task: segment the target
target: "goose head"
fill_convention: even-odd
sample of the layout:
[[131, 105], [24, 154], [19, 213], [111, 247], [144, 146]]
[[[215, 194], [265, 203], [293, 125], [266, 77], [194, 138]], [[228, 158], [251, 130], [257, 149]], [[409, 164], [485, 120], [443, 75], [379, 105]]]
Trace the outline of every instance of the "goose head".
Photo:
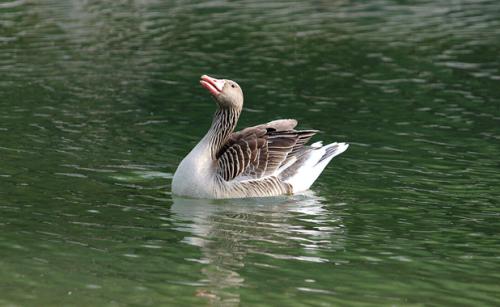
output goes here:
[[209, 91], [216, 101], [220, 107], [229, 108], [233, 108], [241, 110], [243, 103], [243, 93], [241, 87], [235, 82], [231, 80], [221, 79], [217, 79], [206, 75], [202, 75], [200, 81], [201, 85]]

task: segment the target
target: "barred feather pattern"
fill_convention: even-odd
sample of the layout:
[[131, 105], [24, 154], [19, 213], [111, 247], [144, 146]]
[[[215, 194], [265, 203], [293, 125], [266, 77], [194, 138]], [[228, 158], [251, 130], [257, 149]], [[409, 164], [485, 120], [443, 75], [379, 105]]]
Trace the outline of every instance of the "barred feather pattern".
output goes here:
[[293, 189], [291, 185], [282, 181], [278, 177], [272, 176], [257, 180], [252, 180], [236, 182], [228, 184], [222, 177], [216, 177], [217, 182], [216, 189], [213, 194], [223, 198], [228, 195], [232, 197], [251, 197], [274, 196], [287, 194], [289, 195], [293, 194]]
[[217, 159], [219, 173], [227, 182], [239, 176], [249, 179], [256, 179], [271, 176], [281, 167], [299, 155], [305, 144], [316, 132], [315, 130], [295, 131], [296, 130], [284, 131], [274, 131], [274, 129], [264, 128], [260, 125], [255, 127], [245, 129], [240, 132], [233, 133], [226, 144], [222, 148], [217, 155]]
[[236, 125], [242, 109], [228, 108], [219, 108], [216, 112], [213, 120], [212, 125], [209, 131], [210, 136], [209, 140], [210, 146], [210, 153], [213, 160], [218, 159], [217, 154], [228, 140]]
[[288, 194], [292, 194], [293, 190], [291, 185], [285, 182], [275, 174], [279, 168], [303, 153], [304, 145], [317, 131], [313, 130], [296, 131], [292, 129], [296, 126], [296, 120], [278, 120], [265, 124], [247, 128], [239, 132], [233, 132], [242, 110], [231, 108], [219, 108], [215, 113], [213, 122], [209, 132], [209, 145], [211, 157], [217, 164], [214, 189], [214, 194], [221, 198], [228, 194], [234, 197], [269, 196]]

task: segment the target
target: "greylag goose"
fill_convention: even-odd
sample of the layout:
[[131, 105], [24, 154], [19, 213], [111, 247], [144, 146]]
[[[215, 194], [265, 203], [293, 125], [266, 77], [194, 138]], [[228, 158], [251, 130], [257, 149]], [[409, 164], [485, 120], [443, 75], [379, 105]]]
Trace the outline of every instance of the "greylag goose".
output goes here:
[[345, 151], [349, 145], [344, 143], [333, 143], [323, 146], [320, 141], [308, 146], [304, 146], [318, 130], [293, 130], [298, 121], [291, 119], [282, 119], [244, 129], [238, 132], [234, 132], [243, 104], [243, 93], [241, 87], [233, 80], [216, 79], [203, 74], [200, 81], [201, 85], [211, 93], [218, 106], [210, 129], [202, 139], [180, 163], [174, 175], [172, 183], [172, 191], [175, 195], [209, 199], [228, 198], [260, 197], [299, 193], [309, 189], [331, 159]]

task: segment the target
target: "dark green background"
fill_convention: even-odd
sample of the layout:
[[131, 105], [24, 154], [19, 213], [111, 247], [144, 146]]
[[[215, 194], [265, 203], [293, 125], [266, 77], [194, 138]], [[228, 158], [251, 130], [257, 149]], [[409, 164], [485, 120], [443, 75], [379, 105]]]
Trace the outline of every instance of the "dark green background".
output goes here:
[[[107, 306], [142, 305], [343, 306], [463, 306], [500, 304], [500, 202], [500, 3], [496, 1], [244, 1], [0, 1], [0, 306]], [[322, 130], [314, 140], [350, 142], [349, 150], [331, 162], [308, 195], [265, 199], [213, 201], [172, 199], [169, 186], [177, 164], [206, 132], [216, 105], [197, 82], [202, 73], [236, 80], [245, 89], [245, 106], [239, 128], [281, 118], [298, 118], [301, 127]]]

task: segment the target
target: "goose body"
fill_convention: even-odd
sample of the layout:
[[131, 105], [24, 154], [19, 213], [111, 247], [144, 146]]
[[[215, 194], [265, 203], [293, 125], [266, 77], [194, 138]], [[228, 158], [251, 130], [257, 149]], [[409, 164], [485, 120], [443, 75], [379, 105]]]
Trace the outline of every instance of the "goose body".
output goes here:
[[211, 127], [203, 138], [180, 163], [174, 175], [172, 183], [172, 192], [177, 195], [199, 198], [233, 198], [273, 196], [298, 193], [306, 190], [310, 187], [333, 157], [345, 151], [349, 145], [344, 143], [334, 143], [323, 146], [320, 141], [309, 146], [305, 145], [317, 130], [294, 130], [298, 121], [291, 119], [278, 120], [234, 132], [243, 104], [243, 93], [238, 84], [230, 80], [220, 80], [204, 75], [200, 82], [214, 97], [219, 107], [215, 114]]

